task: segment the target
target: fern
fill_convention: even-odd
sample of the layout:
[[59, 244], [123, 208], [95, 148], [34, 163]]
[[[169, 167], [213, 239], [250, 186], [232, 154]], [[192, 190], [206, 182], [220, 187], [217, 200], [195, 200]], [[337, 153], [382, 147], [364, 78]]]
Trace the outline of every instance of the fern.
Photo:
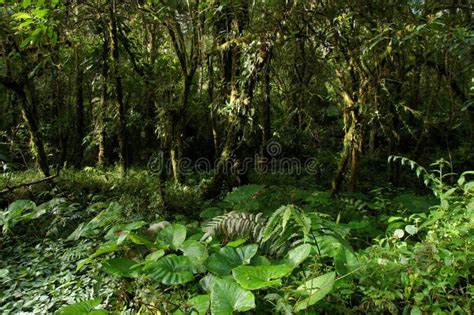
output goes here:
[[210, 220], [203, 228], [204, 234], [201, 240], [204, 241], [215, 236], [221, 236], [228, 240], [238, 237], [248, 237], [251, 241], [260, 242], [261, 238], [261, 233], [266, 221], [262, 213], [251, 214], [233, 211], [226, 214], [218, 216]]
[[288, 205], [281, 207], [272, 214], [264, 228], [262, 241], [261, 242], [262, 246], [267, 253], [271, 255], [280, 256], [290, 249], [303, 242], [309, 241], [311, 229], [311, 219], [303, 213], [303, 211], [292, 205]]
[[301, 243], [309, 240], [311, 228], [311, 219], [307, 216], [298, 208], [292, 205], [280, 207], [269, 219], [264, 218], [262, 213], [254, 214], [243, 213], [234, 211], [214, 218], [207, 223], [203, 228], [204, 234], [201, 240], [204, 241], [212, 237], [223, 237], [225, 241], [229, 241], [238, 237], [245, 237], [254, 242], [258, 243], [265, 253], [276, 256], [281, 256], [289, 249]]
[[[89, 237], [94, 236], [104, 231], [105, 231], [120, 220], [122, 211], [122, 207], [116, 202], [111, 202], [106, 209], [100, 212], [91, 220], [87, 223], [81, 223], [76, 229], [68, 238], [68, 240], [77, 240], [82, 237]], [[94, 205], [88, 208], [94, 208]], [[98, 204], [102, 206], [102, 202]]]
[[79, 243], [73, 247], [65, 249], [62, 255], [62, 260], [68, 262], [75, 262], [81, 259], [83, 259], [89, 256], [92, 246], [93, 245], [89, 242], [81, 242]]
[[[446, 188], [450, 188], [444, 183], [444, 179], [449, 176], [454, 175], [454, 173], [444, 173], [443, 170], [446, 166], [450, 167], [452, 165], [447, 161], [442, 158], [429, 166], [436, 166], [439, 168], [430, 172], [425, 168], [414, 161], [409, 159], [405, 157], [397, 156], [388, 156], [388, 162], [394, 162], [399, 161], [402, 166], [407, 165], [413, 170], [415, 170], [416, 176], [421, 179], [423, 179], [423, 182], [426, 187], [430, 188], [436, 197], [440, 197], [443, 193]], [[438, 176], [434, 175], [437, 174]]]

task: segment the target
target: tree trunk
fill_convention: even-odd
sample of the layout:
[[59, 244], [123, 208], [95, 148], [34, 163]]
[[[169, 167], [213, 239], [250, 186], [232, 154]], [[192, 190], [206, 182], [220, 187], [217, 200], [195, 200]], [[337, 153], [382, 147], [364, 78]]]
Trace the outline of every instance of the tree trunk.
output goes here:
[[81, 168], [83, 163], [83, 159], [84, 149], [83, 145], [84, 131], [84, 101], [83, 82], [83, 78], [84, 74], [82, 69], [78, 63], [76, 66], [77, 67], [76, 82], [76, 151], [75, 164], [76, 168]]
[[102, 78], [101, 97], [99, 102], [98, 115], [98, 132], [98, 145], [99, 149], [98, 154], [98, 161], [97, 163], [99, 167], [104, 167], [106, 162], [106, 150], [105, 146], [106, 136], [106, 110], [108, 99], [108, 92], [107, 83], [109, 70], [108, 59], [108, 47], [109, 43], [107, 31], [104, 31], [104, 38], [102, 56]]
[[21, 97], [22, 114], [27, 125], [30, 136], [32, 147], [32, 151], [38, 165], [43, 175], [49, 178], [50, 174], [47, 156], [45, 151], [41, 132], [40, 131], [38, 120], [38, 114], [36, 106], [36, 99], [33, 89], [28, 87], [25, 87], [26, 90]]
[[123, 91], [122, 82], [119, 69], [119, 49], [118, 45], [119, 43], [116, 16], [116, 1], [112, 0], [110, 3], [110, 15], [111, 21], [110, 26], [112, 41], [111, 53], [113, 65], [113, 74], [115, 78], [115, 100], [118, 112], [118, 135], [120, 159], [120, 165], [123, 172], [126, 172], [129, 166], [128, 145], [126, 119], [126, 110], [123, 98]]
[[262, 106], [261, 113], [262, 135], [260, 149], [260, 156], [263, 160], [269, 158], [269, 155], [267, 151], [267, 145], [271, 137], [271, 113], [270, 94], [271, 90], [270, 79], [270, 61], [265, 65], [264, 74], [264, 84]]
[[[53, 86], [55, 104], [56, 106], [56, 112], [58, 133], [59, 155], [58, 166], [59, 168], [63, 167], [66, 161], [67, 155], [67, 134], [65, 131], [65, 127], [67, 123], [65, 120], [66, 118], [64, 112], [64, 99], [62, 87], [61, 76], [61, 72], [56, 67], [53, 71], [54, 79], [54, 88]], [[56, 51], [54, 58], [56, 64], [60, 64], [59, 57], [58, 53]]]
[[173, 112], [171, 122], [172, 129], [171, 136], [172, 137], [170, 153], [172, 161], [173, 175], [176, 183], [180, 182], [182, 177], [179, 168], [179, 163], [183, 156], [184, 152], [184, 145], [183, 140], [184, 134], [184, 127], [186, 122], [187, 116], [187, 111], [189, 104], [189, 100], [192, 82], [194, 73], [190, 74], [186, 74], [184, 78], [182, 94], [181, 95], [181, 105], [180, 109], [177, 114]]
[[40, 170], [46, 177], [50, 176], [48, 160], [44, 147], [42, 136], [39, 126], [39, 117], [36, 106], [37, 102], [34, 88], [31, 81], [25, 84], [16, 82], [10, 78], [1, 76], [0, 79], [0, 84], [4, 85], [5, 87], [14, 91], [19, 96], [22, 115], [26, 124], [30, 135], [31, 147], [33, 155], [36, 159], [36, 162]]
[[350, 161], [350, 172], [349, 185], [348, 187], [349, 191], [355, 191], [357, 187], [360, 151], [362, 142], [362, 137], [359, 118], [357, 111], [356, 102], [347, 91], [342, 91], [341, 95], [345, 105], [343, 117], [344, 129], [345, 133], [343, 143], [343, 148], [336, 173], [332, 183], [332, 194], [334, 195], [339, 193], [346, 173], [346, 169]]

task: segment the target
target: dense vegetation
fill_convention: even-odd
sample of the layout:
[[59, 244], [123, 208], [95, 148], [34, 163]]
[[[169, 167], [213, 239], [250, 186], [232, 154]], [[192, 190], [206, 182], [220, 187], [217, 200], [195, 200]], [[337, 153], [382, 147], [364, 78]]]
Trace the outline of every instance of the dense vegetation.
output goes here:
[[7, 314], [29, 313], [88, 314], [219, 314], [246, 313], [375, 314], [470, 314], [474, 312], [474, 104], [472, 7], [471, 1], [338, 1], [162, 0], [18, 1], [0, 0], [0, 229], [0, 312]]

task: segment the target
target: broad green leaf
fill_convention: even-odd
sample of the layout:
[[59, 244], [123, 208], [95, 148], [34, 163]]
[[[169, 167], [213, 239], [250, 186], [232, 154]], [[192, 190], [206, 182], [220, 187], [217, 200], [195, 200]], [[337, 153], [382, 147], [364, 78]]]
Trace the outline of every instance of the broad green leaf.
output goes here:
[[412, 235], [414, 235], [418, 232], [418, 228], [414, 225], [407, 225], [405, 226], [405, 230], [408, 234]]
[[187, 301], [187, 305], [188, 303], [192, 308], [191, 314], [202, 314], [202, 315], [207, 314], [210, 304], [210, 295], [206, 294], [207, 295], [199, 295], [192, 298]]
[[234, 241], [227, 243], [227, 245], [225, 246], [232, 247], [238, 247], [246, 243], [247, 241], [247, 239], [245, 238], [242, 238], [238, 239]]
[[8, 212], [13, 211], [20, 210], [24, 211], [25, 210], [30, 210], [36, 208], [36, 204], [33, 201], [24, 199], [19, 199], [10, 204], [7, 209]]
[[106, 310], [97, 310], [96, 308], [99, 304], [100, 306], [101, 300], [99, 299], [92, 299], [94, 300], [90, 300], [78, 302], [64, 307], [58, 311], [58, 315], [85, 315], [87, 314], [104, 315], [108, 314]]
[[157, 250], [147, 255], [145, 258], [146, 261], [159, 261], [157, 260], [164, 256], [165, 252], [164, 250]]
[[271, 265], [271, 262], [265, 256], [259, 255], [255, 255], [251, 260], [251, 261], [250, 265], [255, 266], [267, 265]]
[[216, 315], [229, 315], [235, 312], [243, 312], [255, 308], [255, 298], [252, 292], [243, 289], [236, 283], [230, 279], [216, 279], [212, 288], [210, 301], [211, 303], [211, 314]]
[[36, 10], [33, 10], [32, 13], [38, 18], [44, 18], [49, 12], [49, 10], [47, 9], [40, 9]]
[[105, 243], [100, 246], [95, 252], [95, 253], [86, 258], [79, 261], [76, 268], [76, 271], [80, 270], [83, 266], [87, 264], [97, 257], [103, 254], [112, 252], [116, 250], [119, 246], [115, 243]]
[[281, 278], [290, 274], [293, 269], [291, 265], [287, 264], [282, 264], [280, 265], [258, 266], [239, 266], [232, 270], [233, 277], [244, 289], [255, 290], [266, 287], [270, 286], [281, 285]]
[[187, 240], [179, 247], [180, 251], [182, 251], [184, 256], [188, 256], [193, 257], [203, 262], [207, 259], [208, 255], [206, 248], [201, 242], [194, 240]]
[[286, 259], [292, 266], [294, 268], [301, 264], [310, 254], [312, 246], [309, 244], [302, 244], [293, 249], [289, 251], [287, 255], [287, 259]]
[[208, 257], [207, 249], [201, 242], [194, 240], [187, 240], [180, 246], [180, 250], [182, 251], [184, 256], [190, 257], [190, 262], [193, 266], [193, 273], [197, 273], [205, 271], [204, 263]]
[[118, 221], [121, 217], [122, 208], [121, 205], [116, 202], [112, 202], [108, 204], [99, 202], [89, 206], [88, 211], [98, 211], [94, 208], [98, 207], [100, 211], [100, 209], [106, 207], [106, 208], [98, 213], [93, 219], [86, 223], [81, 223], [76, 229], [68, 238], [68, 240], [76, 240], [82, 237], [89, 237], [95, 235], [104, 231], [104, 229], [109, 229], [112, 224]]
[[156, 238], [156, 242], [158, 246], [166, 248], [166, 247], [170, 247], [174, 250], [177, 250], [181, 244], [185, 241], [187, 232], [186, 233], [186, 229], [183, 225], [177, 224], [172, 224], [163, 228], [158, 234]]
[[150, 241], [144, 237], [141, 236], [134, 233], [129, 232], [128, 235], [128, 239], [135, 244], [140, 245], [144, 245], [150, 249], [155, 247], [153, 242]]
[[359, 265], [356, 257], [353, 251], [350, 249], [344, 246], [339, 246], [334, 257], [334, 262], [336, 269], [336, 271], [340, 274], [346, 274], [356, 269]]
[[209, 271], [221, 276], [224, 276], [230, 274], [231, 270], [237, 266], [249, 264], [251, 259], [255, 256], [258, 246], [254, 244], [252, 244], [239, 248], [227, 247], [221, 248], [219, 252], [213, 254], [207, 259], [206, 264]]
[[31, 3], [31, 0], [23, 0], [22, 2], [22, 6], [23, 8], [27, 8]]
[[218, 279], [217, 277], [210, 273], [208, 274], [199, 280], [199, 283], [201, 287], [205, 292], [210, 293], [214, 284], [215, 280]]
[[189, 257], [183, 256], [177, 256], [173, 254], [162, 257], [158, 261], [146, 263], [144, 269], [145, 272], [149, 274], [151, 278], [162, 283], [167, 285], [182, 284], [190, 281], [194, 279], [192, 271], [193, 267], [190, 261]]
[[123, 277], [134, 278], [138, 277], [139, 274], [137, 269], [133, 268], [137, 263], [129, 259], [121, 258], [113, 258], [103, 262], [103, 267], [108, 273], [119, 276]]
[[420, 309], [416, 306], [414, 306], [410, 311], [410, 315], [422, 315], [422, 313]]
[[13, 18], [18, 20], [23, 19], [30, 19], [32, 18], [30, 14], [23, 12], [19, 12], [12, 15]]
[[297, 312], [301, 311], [323, 299], [327, 294], [331, 292], [335, 283], [335, 272], [330, 272], [315, 278], [311, 279], [307, 281], [302, 285], [297, 288], [297, 292], [309, 296], [302, 300], [298, 301], [294, 307], [294, 311]]
[[4, 278], [5, 277], [9, 274], [9, 270], [7, 269], [0, 269], [0, 278]]

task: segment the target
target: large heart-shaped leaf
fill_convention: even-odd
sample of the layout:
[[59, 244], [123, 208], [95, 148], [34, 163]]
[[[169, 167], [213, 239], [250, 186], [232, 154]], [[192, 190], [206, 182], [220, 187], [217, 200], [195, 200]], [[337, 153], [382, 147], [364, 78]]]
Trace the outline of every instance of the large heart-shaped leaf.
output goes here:
[[239, 248], [227, 247], [221, 248], [219, 252], [211, 255], [208, 259], [206, 263], [208, 270], [218, 275], [222, 276], [229, 275], [232, 269], [238, 266], [243, 265], [249, 264], [252, 257], [257, 253], [258, 245], [252, 244]]
[[176, 250], [182, 245], [186, 238], [186, 229], [184, 225], [178, 224], [171, 224], [163, 228], [158, 234], [156, 238], [156, 244], [160, 247], [165, 248], [170, 247], [174, 250]]
[[190, 261], [193, 266], [193, 273], [204, 272], [205, 270], [204, 263], [208, 257], [208, 254], [205, 246], [201, 242], [194, 240], [186, 240], [180, 247], [180, 249], [183, 253], [183, 255], [189, 257]]
[[312, 305], [313, 305], [325, 297], [333, 288], [335, 281], [335, 272], [330, 272], [307, 281], [296, 289], [297, 292], [309, 297], [299, 301], [294, 307], [294, 311], [297, 312], [303, 310]]
[[107, 311], [102, 309], [100, 310], [94, 309], [101, 303], [101, 299], [92, 299], [94, 300], [81, 301], [64, 307], [58, 311], [58, 315], [83, 315], [88, 314], [93, 315], [91, 314], [98, 315], [103, 315], [107, 314]]
[[186, 314], [199, 314], [197, 315], [204, 314], [202, 315], [207, 314], [210, 304], [210, 298], [209, 294], [204, 294], [206, 295], [199, 295], [189, 299], [186, 304], [190, 306], [190, 307], [189, 313]]
[[255, 298], [252, 292], [243, 289], [236, 283], [230, 279], [216, 279], [212, 288], [211, 295], [211, 313], [214, 315], [224, 315], [233, 314], [233, 312], [243, 312], [255, 308]]
[[157, 261], [152, 261], [145, 264], [144, 270], [148, 272], [153, 279], [167, 285], [180, 284], [188, 282], [193, 280], [193, 275], [192, 271], [193, 267], [190, 261], [189, 257], [183, 256], [176, 256], [175, 254], [171, 254], [163, 257]]
[[232, 270], [233, 277], [244, 289], [254, 290], [270, 286], [281, 285], [281, 278], [290, 274], [293, 269], [292, 265], [286, 264], [279, 264], [281, 265], [257, 266], [239, 266]]
[[210, 293], [214, 284], [216, 279], [218, 279], [218, 277], [210, 273], [209, 273], [198, 281], [201, 287], [205, 292]]
[[103, 267], [108, 273], [123, 277], [134, 278], [138, 277], [139, 273], [139, 269], [133, 267], [138, 264], [131, 260], [123, 258], [115, 258], [107, 260], [102, 263]]

